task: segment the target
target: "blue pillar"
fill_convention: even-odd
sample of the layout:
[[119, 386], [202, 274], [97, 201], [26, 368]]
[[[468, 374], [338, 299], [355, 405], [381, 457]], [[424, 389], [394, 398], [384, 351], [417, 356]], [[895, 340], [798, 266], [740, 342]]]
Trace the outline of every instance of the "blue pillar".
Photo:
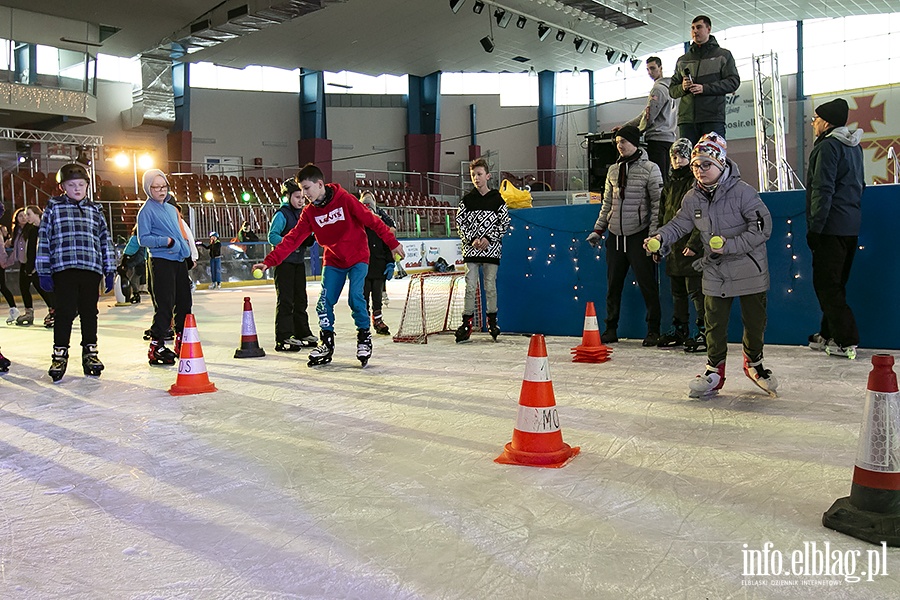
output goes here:
[[300, 82], [300, 139], [322, 139], [327, 138], [327, 133], [325, 107], [324, 78], [324, 72], [301, 69]]
[[537, 179], [551, 186], [552, 189], [557, 189], [556, 173], [555, 172], [557, 160], [555, 110], [555, 92], [556, 72], [544, 70], [538, 73], [539, 94], [538, 117], [538, 145], [536, 149], [536, 162], [538, 173]]
[[185, 54], [184, 48], [176, 43], [171, 46], [173, 94], [175, 114], [175, 120], [167, 136], [167, 149], [170, 172], [191, 172], [192, 152], [192, 133], [190, 129], [190, 64], [179, 61]]
[[[423, 173], [440, 171], [440, 79], [441, 73], [438, 71], [423, 77], [408, 75], [407, 132], [405, 140], [405, 160], [407, 170]], [[412, 181], [413, 189], [422, 187], [416, 181]], [[420, 189], [418, 191], [429, 192], [432, 190]]]
[[589, 93], [589, 101], [588, 116], [589, 122], [587, 132], [594, 132], [597, 124], [597, 107], [595, 101], [594, 72], [591, 70], [586, 70], [581, 73], [587, 74]]

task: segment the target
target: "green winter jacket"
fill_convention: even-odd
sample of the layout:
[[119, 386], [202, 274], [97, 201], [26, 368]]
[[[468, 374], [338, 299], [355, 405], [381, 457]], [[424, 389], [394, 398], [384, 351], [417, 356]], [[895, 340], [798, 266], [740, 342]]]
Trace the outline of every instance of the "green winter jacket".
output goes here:
[[[667, 276], [690, 277], [700, 277], [701, 273], [694, 269], [692, 264], [703, 256], [703, 245], [698, 231], [694, 228], [691, 233], [672, 243], [670, 252], [666, 259], [666, 272]], [[661, 199], [661, 219], [660, 226], [665, 224], [672, 220], [677, 212], [681, 208], [683, 198], [692, 188], [695, 182], [693, 175], [689, 166], [671, 170], [669, 179], [663, 187]], [[687, 257], [682, 253], [686, 247], [691, 249], [696, 255]]]

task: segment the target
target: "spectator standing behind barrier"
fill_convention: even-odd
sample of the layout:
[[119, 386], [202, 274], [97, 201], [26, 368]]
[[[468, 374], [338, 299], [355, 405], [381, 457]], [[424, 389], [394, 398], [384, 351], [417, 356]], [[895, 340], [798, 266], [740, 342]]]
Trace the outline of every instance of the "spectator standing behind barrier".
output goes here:
[[[305, 347], [315, 347], [318, 339], [312, 334], [307, 313], [308, 303], [306, 271], [305, 269], [306, 249], [315, 243], [315, 237], [310, 235], [274, 269], [274, 278], [276, 291], [275, 346], [276, 351], [296, 352]], [[297, 224], [305, 203], [303, 192], [295, 178], [289, 178], [282, 183], [281, 190], [282, 204], [272, 217], [267, 239], [274, 249]]]
[[[704, 306], [701, 273], [692, 266], [704, 253], [698, 229], [693, 229], [691, 233], [674, 242], [666, 259], [666, 273], [670, 280], [673, 303], [673, 331], [661, 336], [657, 347], [671, 348], [684, 345], [686, 352], [706, 352], [707, 348], [705, 337]], [[668, 223], [681, 208], [684, 195], [694, 187], [695, 181], [689, 165], [692, 149], [690, 141], [686, 138], [679, 138], [670, 148], [672, 168], [669, 181], [663, 187], [661, 199], [661, 225]], [[689, 328], [689, 300], [693, 303], [697, 316], [698, 336], [691, 338]]]
[[740, 76], [731, 53], [720, 46], [711, 32], [711, 19], [701, 14], [693, 19], [691, 27], [692, 42], [687, 52], [678, 59], [669, 89], [672, 98], [680, 99], [677, 120], [681, 136], [696, 144], [701, 136], [710, 132], [717, 132], [721, 137], [726, 138], [726, 95], [735, 92], [740, 84]]
[[254, 260], [258, 260], [263, 254], [260, 245], [255, 242], [259, 242], [259, 237], [252, 229], [249, 222], [244, 221], [238, 233], [238, 241], [245, 244], [244, 248], [247, 258]]
[[209, 233], [209, 244], [197, 243], [207, 249], [209, 254], [209, 258], [211, 282], [208, 289], [214, 289], [221, 288], [221, 244], [217, 232], [215, 231]]
[[474, 186], [460, 201], [456, 217], [466, 271], [466, 288], [462, 323], [455, 333], [457, 343], [469, 340], [473, 326], [476, 292], [479, 287], [479, 273], [483, 276], [489, 333], [495, 341], [500, 333], [497, 317], [498, 308], [496, 282], [502, 251], [502, 239], [509, 227], [510, 219], [507, 207], [498, 190], [491, 189], [488, 185], [491, 176], [487, 161], [482, 157], [469, 162], [470, 176]]
[[69, 163], [60, 168], [56, 176], [62, 195], [50, 198], [40, 221], [35, 267], [42, 288], [48, 291], [56, 291], [56, 315], [51, 366], [48, 373], [54, 382], [59, 381], [66, 371], [69, 346], [74, 319], [78, 316], [80, 323], [83, 371], [85, 375], [99, 376], [104, 367], [98, 356], [97, 335], [99, 289], [102, 282], [107, 293], [113, 289], [116, 266], [115, 254], [103, 212], [89, 197], [90, 178], [85, 167], [76, 163]]
[[[624, 124], [635, 126], [642, 132], [647, 148], [648, 158], [658, 166], [663, 177], [664, 184], [668, 180], [669, 162], [669, 150], [675, 140], [677, 102], [671, 96], [669, 90], [671, 78], [663, 76], [661, 59], [652, 55], [646, 61], [647, 73], [654, 82], [644, 109], [640, 114]], [[615, 133], [621, 127], [614, 127], [611, 132]]]
[[[389, 327], [384, 323], [382, 312], [382, 295], [385, 288], [388, 271], [393, 272], [394, 261], [391, 250], [383, 240], [372, 229], [366, 228], [369, 251], [369, 264], [363, 290], [366, 301], [367, 309], [370, 309], [374, 328], [377, 334], [390, 335]], [[371, 192], [364, 192], [361, 197], [361, 202], [372, 212], [379, 216], [393, 233], [392, 220], [390, 225], [379, 213], [374, 196]]]
[[724, 385], [727, 350], [728, 322], [734, 298], [739, 298], [743, 328], [743, 371], [754, 383], [771, 394], [775, 393], [777, 382], [770, 370], [763, 367], [764, 334], [767, 320], [767, 294], [769, 283], [766, 243], [772, 232], [771, 215], [756, 190], [741, 180], [737, 165], [727, 158], [725, 140], [714, 132], [702, 137], [692, 151], [691, 166], [698, 183], [684, 197], [681, 208], [670, 222], [660, 228], [654, 237], [661, 242], [660, 252], [664, 255], [670, 251], [672, 244], [695, 229], [699, 231], [706, 255], [693, 263], [695, 269], [702, 269], [708, 349], [706, 371], [689, 383], [690, 397], [707, 398], [716, 394]]
[[158, 169], [150, 169], [143, 174], [142, 183], [147, 198], [138, 214], [137, 222], [139, 243], [149, 249], [155, 311], [150, 333], [150, 346], [148, 352], [148, 362], [152, 365], [174, 365], [178, 354], [165, 346], [165, 339], [174, 317], [175, 347], [179, 349], [185, 317], [192, 309], [191, 285], [187, 262], [191, 257], [191, 248], [178, 211], [170, 202], [169, 183], [164, 173]]
[[18, 208], [13, 217], [12, 247], [15, 260], [20, 265], [19, 276], [19, 287], [25, 311], [17, 317], [15, 324], [21, 326], [29, 326], [33, 324], [34, 320], [33, 298], [30, 290], [31, 286], [35, 288], [48, 307], [48, 313], [44, 320], [44, 327], [53, 328], [55, 318], [53, 294], [41, 288], [35, 268], [35, 260], [38, 238], [38, 227], [40, 223], [42, 212], [40, 208], [36, 206]]
[[617, 329], [620, 315], [621, 297], [627, 272], [631, 268], [642, 294], [647, 312], [647, 334], [642, 343], [645, 347], [656, 347], [659, 340], [661, 317], [656, 262], [642, 247], [643, 240], [658, 227], [662, 178], [659, 169], [638, 146], [640, 133], [636, 126], [628, 125], [617, 130], [615, 141], [620, 157], [608, 169], [602, 206], [592, 232], [586, 240], [593, 246], [599, 246], [602, 235], [609, 230], [607, 241], [607, 276], [606, 327], [600, 338], [604, 344], [618, 342]]
[[862, 149], [859, 144], [863, 133], [859, 128], [851, 132], [846, 126], [849, 110], [846, 100], [839, 98], [821, 105], [816, 109], [812, 127], [816, 137], [809, 159], [806, 186], [807, 242], [812, 254], [813, 284], [823, 315], [819, 332], [809, 337], [809, 347], [815, 350], [824, 350], [830, 355], [855, 359], [859, 336], [854, 315], [846, 299], [846, 287], [856, 250], [861, 221], [861, 198], [865, 187]]

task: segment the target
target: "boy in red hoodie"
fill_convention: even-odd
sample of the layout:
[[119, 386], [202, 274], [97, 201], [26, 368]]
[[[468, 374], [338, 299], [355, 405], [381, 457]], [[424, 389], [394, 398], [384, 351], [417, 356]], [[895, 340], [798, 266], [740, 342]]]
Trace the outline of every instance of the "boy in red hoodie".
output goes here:
[[320, 325], [320, 344], [309, 355], [309, 366], [331, 363], [334, 347], [334, 307], [349, 276], [349, 303], [357, 330], [357, 358], [365, 367], [372, 353], [370, 321], [363, 293], [364, 281], [368, 271], [369, 251], [366, 228], [372, 229], [391, 248], [394, 255], [402, 258], [406, 255], [402, 246], [386, 225], [351, 194], [335, 183], [326, 184], [321, 170], [310, 162], [298, 172], [296, 178], [308, 203], [301, 213], [296, 225], [272, 251], [253, 268], [264, 270], [278, 265], [312, 234], [325, 251], [321, 293], [316, 308]]

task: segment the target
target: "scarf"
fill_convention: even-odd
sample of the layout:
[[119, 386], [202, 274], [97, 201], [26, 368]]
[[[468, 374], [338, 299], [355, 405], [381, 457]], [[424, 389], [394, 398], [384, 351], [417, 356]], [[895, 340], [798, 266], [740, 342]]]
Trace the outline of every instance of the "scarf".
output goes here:
[[637, 149], [633, 154], [627, 157], [619, 157], [616, 162], [620, 165], [618, 175], [617, 186], [619, 190], [619, 197], [624, 199], [624, 191], [627, 184], [627, 173], [630, 165], [637, 161], [642, 155], [642, 149]]

